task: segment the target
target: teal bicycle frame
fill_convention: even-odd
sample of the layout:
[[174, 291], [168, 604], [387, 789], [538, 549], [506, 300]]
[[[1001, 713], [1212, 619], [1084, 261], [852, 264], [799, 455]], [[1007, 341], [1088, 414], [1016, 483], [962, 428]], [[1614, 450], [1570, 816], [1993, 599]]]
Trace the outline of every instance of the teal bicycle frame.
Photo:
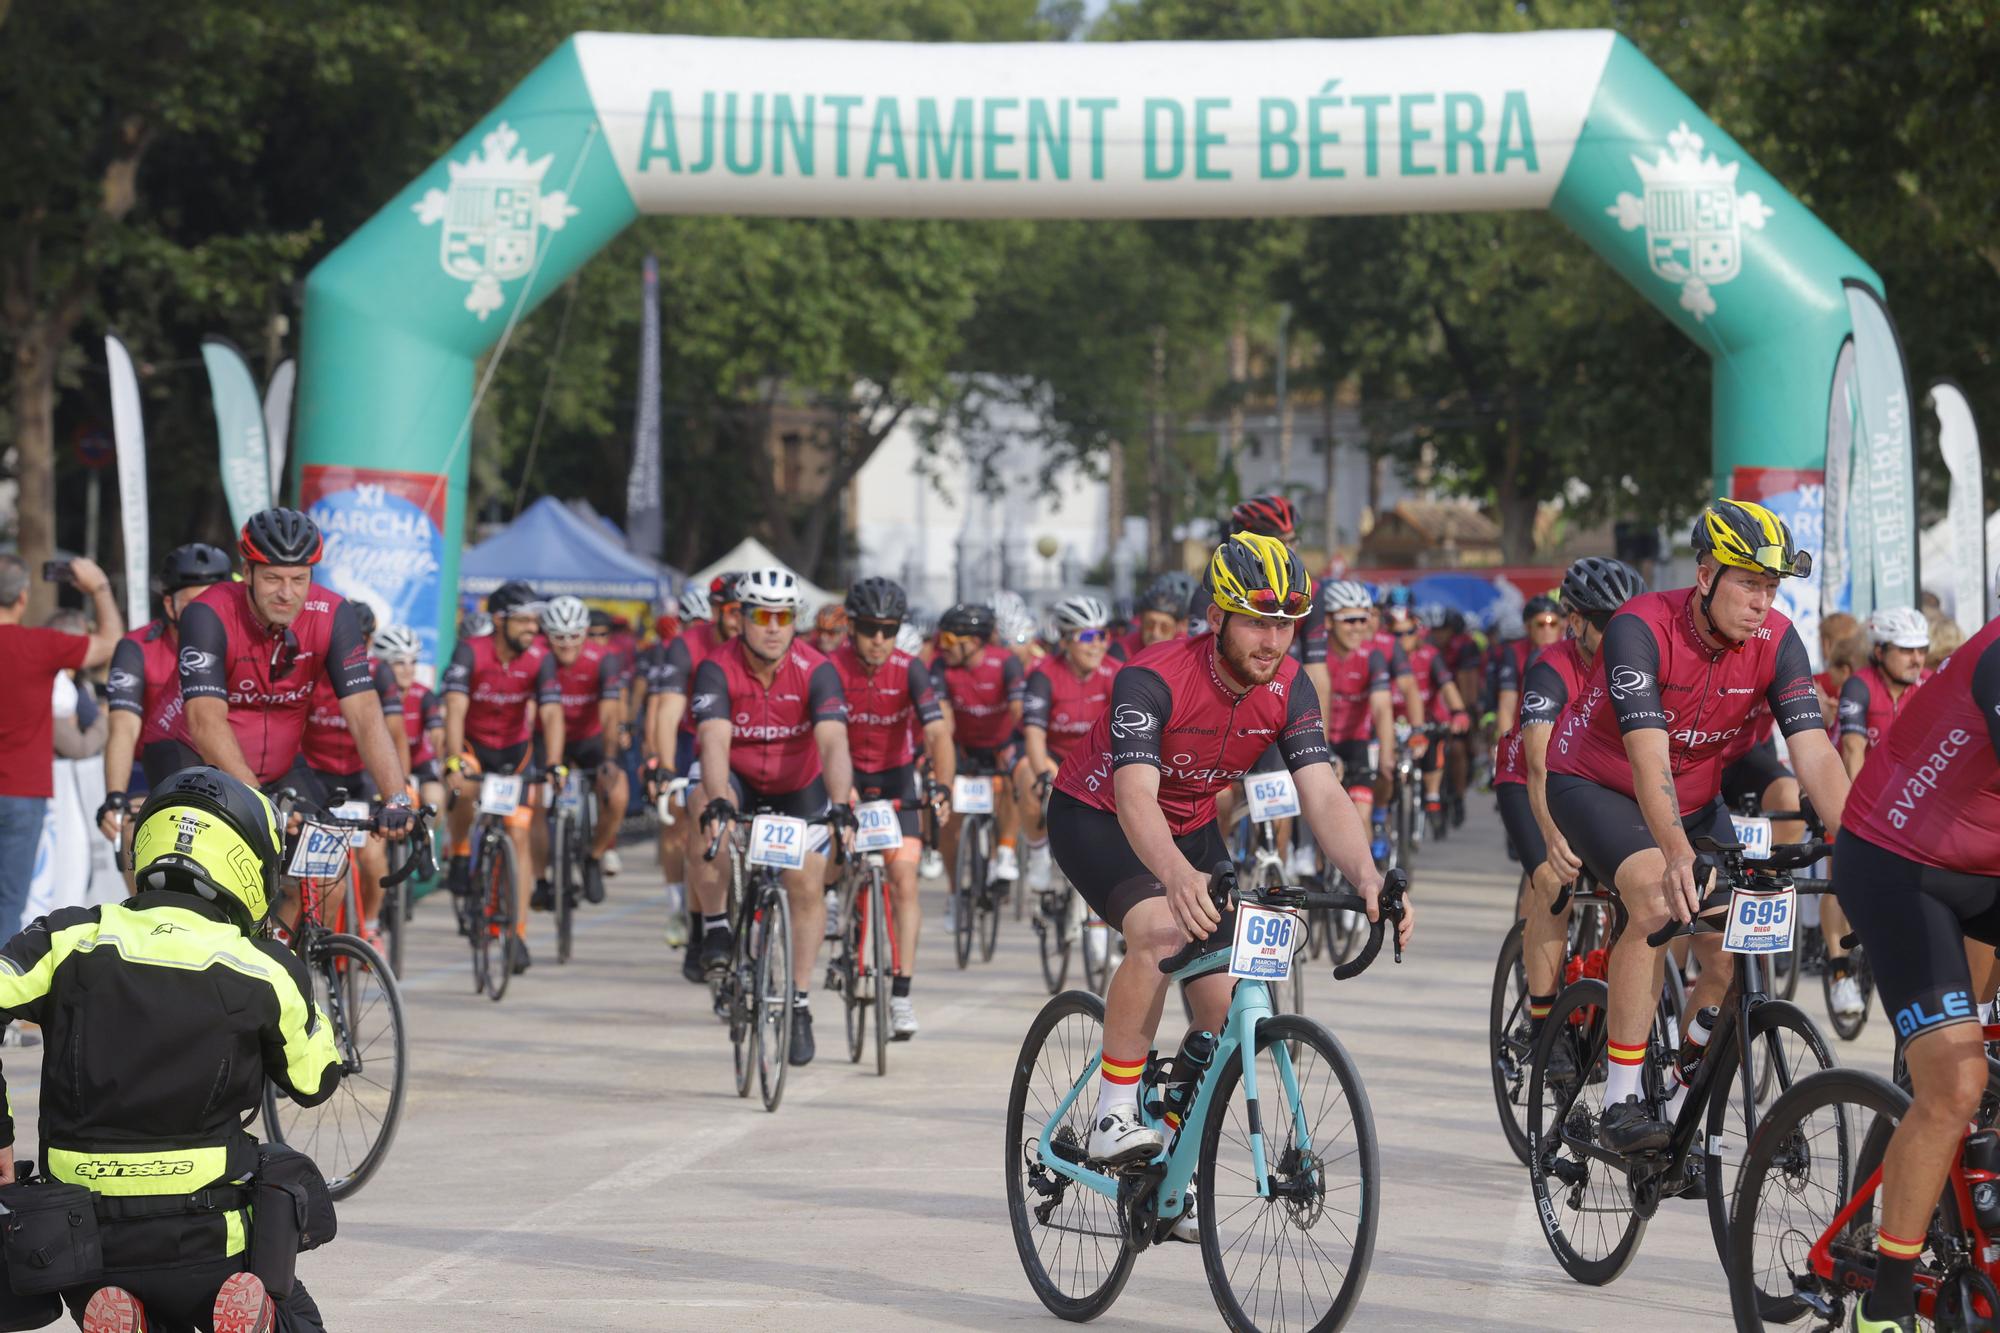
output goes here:
[[[1172, 1146], [1148, 1165], [1157, 1167], [1164, 1160], [1166, 1173], [1157, 1188], [1159, 1218], [1164, 1221], [1180, 1216], [1199, 1159], [1200, 1145], [1219, 1073], [1242, 1051], [1254, 1053], [1257, 1027], [1275, 1014], [1267, 984], [1261, 980], [1239, 979], [1213, 1056], [1198, 1085], [1176, 1138], [1141, 1100], [1141, 1120], [1172, 1138]], [[1094, 1051], [1064, 1099], [1049, 1117], [1037, 1142], [1041, 1161], [1053, 1172], [1117, 1202], [1121, 1177], [1065, 1160], [1053, 1151], [1051, 1137], [1073, 1104], [1095, 1081], [1102, 1049]], [[1259, 1107], [1256, 1060], [1245, 1058], [1241, 1073], [1243, 1093], [1249, 1113], [1251, 1150], [1258, 1195], [1269, 1198], [1270, 1186]], [[1281, 1042], [1271, 1049], [1301, 1150], [1310, 1150], [1311, 1144], [1290, 1051]], [[1227, 967], [1231, 956], [1228, 946], [1198, 958], [1173, 976], [1183, 982]]]

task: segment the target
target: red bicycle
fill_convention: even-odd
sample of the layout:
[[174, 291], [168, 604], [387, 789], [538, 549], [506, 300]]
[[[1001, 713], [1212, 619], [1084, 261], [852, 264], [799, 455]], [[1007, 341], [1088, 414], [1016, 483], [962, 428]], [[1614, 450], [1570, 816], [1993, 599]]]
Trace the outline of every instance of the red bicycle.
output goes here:
[[[843, 998], [850, 1062], [859, 1063], [867, 1049], [871, 1012], [873, 1020], [876, 1074], [886, 1076], [888, 1046], [891, 1041], [889, 1003], [891, 982], [902, 968], [893, 898], [884, 856], [903, 844], [898, 814], [904, 807], [901, 800], [880, 800], [858, 804], [854, 854], [847, 857], [838, 889], [837, 948], [827, 970], [827, 986]], [[924, 846], [934, 849], [937, 841], [936, 813], [929, 802], [924, 802]]]
[[[1807, 1076], [1781, 1096], [1765, 1115], [1739, 1176], [1730, 1232], [1731, 1297], [1737, 1328], [1749, 1331], [1806, 1320], [1813, 1329], [1846, 1328], [1852, 1306], [1875, 1284], [1877, 1209], [1883, 1159], [1891, 1134], [1911, 1103], [1910, 1093], [1881, 1076], [1854, 1069], [1832, 1069]], [[2000, 1063], [1990, 1055], [2000, 1041], [2000, 1025], [1989, 1021], [1983, 1031], [1989, 1053], [1987, 1087], [1975, 1120], [1969, 1124], [1925, 1236], [1915, 1276], [1918, 1314], [1939, 1330], [1993, 1330], [2000, 1327], [2000, 1090]]]

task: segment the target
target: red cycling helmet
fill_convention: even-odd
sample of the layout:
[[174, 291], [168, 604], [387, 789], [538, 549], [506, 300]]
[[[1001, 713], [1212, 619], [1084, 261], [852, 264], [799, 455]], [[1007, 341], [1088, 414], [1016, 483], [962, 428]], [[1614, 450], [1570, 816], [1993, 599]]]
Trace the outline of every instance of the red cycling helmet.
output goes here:
[[1268, 494], [1247, 499], [1230, 511], [1234, 530], [1251, 532], [1289, 540], [1296, 529], [1296, 511], [1290, 501], [1280, 494]]

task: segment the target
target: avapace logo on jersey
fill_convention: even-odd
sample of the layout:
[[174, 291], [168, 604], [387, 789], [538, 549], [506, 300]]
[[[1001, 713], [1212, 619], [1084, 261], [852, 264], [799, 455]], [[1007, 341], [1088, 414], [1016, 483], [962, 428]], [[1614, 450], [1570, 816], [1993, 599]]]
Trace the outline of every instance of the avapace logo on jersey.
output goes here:
[[112, 691], [134, 691], [140, 687], [140, 681], [134, 674], [126, 670], [114, 669], [107, 675], [107, 688]]
[[749, 725], [739, 722], [732, 728], [734, 738], [738, 740], [763, 743], [795, 739], [806, 734], [812, 727], [810, 720], [791, 725], [771, 724]]
[[1903, 782], [1887, 812], [1891, 823], [1900, 830], [1904, 828], [1917, 811], [1918, 803], [1938, 788], [1940, 781], [1956, 759], [1973, 740], [1972, 734], [1961, 728], [1954, 728], [1941, 739], [1931, 755]]

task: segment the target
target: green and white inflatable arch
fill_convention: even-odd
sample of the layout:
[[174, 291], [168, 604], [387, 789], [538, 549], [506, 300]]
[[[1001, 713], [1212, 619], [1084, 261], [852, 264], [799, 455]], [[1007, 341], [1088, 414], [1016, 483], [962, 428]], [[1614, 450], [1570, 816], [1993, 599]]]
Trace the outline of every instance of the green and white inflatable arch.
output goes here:
[[447, 650], [463, 517], [475, 360], [641, 212], [940, 217], [1193, 217], [1550, 208], [1713, 357], [1713, 463], [1719, 489], [1739, 466], [1819, 470], [1827, 456], [1830, 418], [1845, 441], [1851, 389], [1836, 374], [1862, 302], [1880, 314], [1881, 279], [1626, 40], [1608, 31], [1338, 41], [948, 45], [579, 34], [560, 47], [464, 138], [313, 271], [306, 292], [296, 466], [303, 499], [332, 531], [329, 579], [344, 591], [366, 593]]

